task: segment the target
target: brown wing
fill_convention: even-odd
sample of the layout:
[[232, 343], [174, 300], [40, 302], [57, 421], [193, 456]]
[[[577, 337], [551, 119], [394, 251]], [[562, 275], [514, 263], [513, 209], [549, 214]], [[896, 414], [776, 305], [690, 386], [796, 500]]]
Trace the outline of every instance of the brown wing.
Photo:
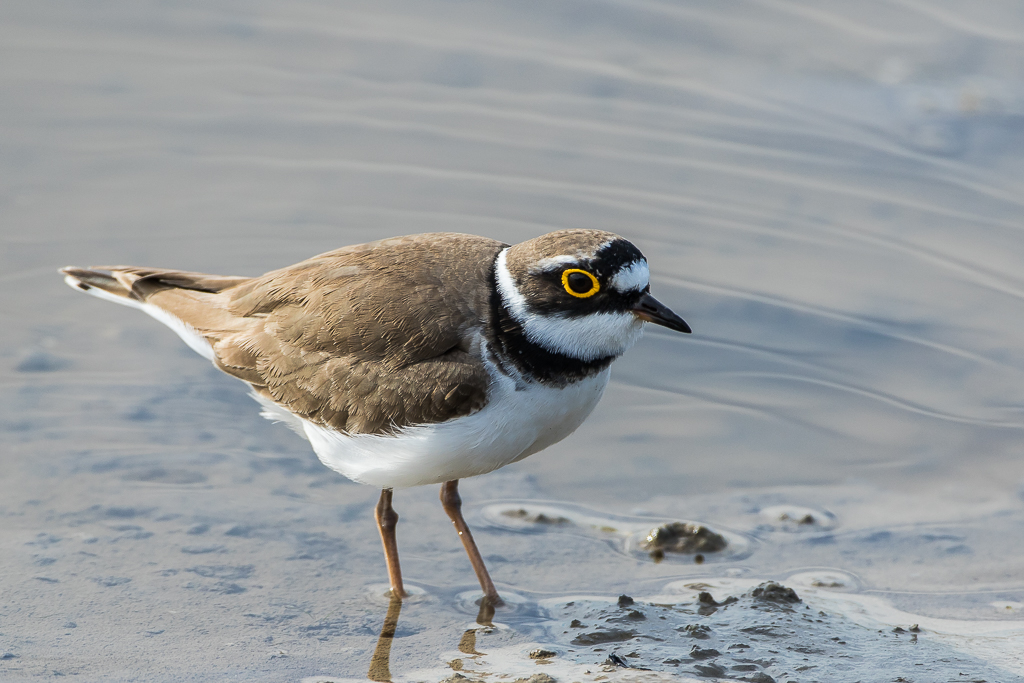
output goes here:
[[255, 279], [233, 278], [135, 268], [117, 268], [113, 275], [130, 289], [131, 296], [165, 309], [193, 327], [212, 344], [218, 366], [294, 413], [319, 424], [352, 433], [387, 433], [407, 425], [439, 422], [476, 411], [485, 401], [489, 378], [472, 345], [488, 314], [491, 264], [504, 244], [484, 238], [448, 233], [436, 233], [390, 239], [336, 250]]

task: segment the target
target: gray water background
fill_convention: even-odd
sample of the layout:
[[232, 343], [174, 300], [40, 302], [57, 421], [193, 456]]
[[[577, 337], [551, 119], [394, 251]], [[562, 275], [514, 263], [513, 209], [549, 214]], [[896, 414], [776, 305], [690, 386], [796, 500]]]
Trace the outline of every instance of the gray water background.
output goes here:
[[[59, 266], [124, 263], [253, 276], [335, 247], [400, 234], [445, 230], [487, 235], [512, 243], [555, 229], [582, 227], [614, 231], [634, 241], [651, 260], [653, 293], [693, 325], [690, 338], [655, 329], [616, 365], [603, 403], [575, 436], [519, 464], [462, 484], [467, 510], [499, 589], [540, 598], [651, 592], [676, 579], [736, 576], [783, 579], [812, 567], [842, 570], [855, 588], [915, 614], [970, 620], [1020, 620], [1024, 602], [1024, 192], [1024, 12], [1018, 2], [720, 2], [26, 2], [0, 3], [0, 506], [0, 657], [0, 679], [76, 673], [88, 680], [285, 679], [317, 674], [363, 676], [386, 608], [375, 591], [385, 576], [371, 510], [378, 493], [325, 470], [299, 437], [260, 418], [243, 385], [218, 373], [160, 324], [135, 312], [75, 294], [55, 274]], [[473, 576], [431, 487], [398, 492], [399, 540], [407, 579], [432, 597], [403, 610], [391, 671], [437, 659], [472, 619]], [[689, 559], [655, 564], [626, 541], [590, 531], [530, 531], [500, 522], [485, 506], [540, 501], [609, 518], [692, 519], [745, 537], [747, 551], [696, 565]], [[778, 522], [785, 507], [813, 510], [827, 525], [804, 529]], [[515, 632], [540, 639], [540, 618], [526, 615]]]

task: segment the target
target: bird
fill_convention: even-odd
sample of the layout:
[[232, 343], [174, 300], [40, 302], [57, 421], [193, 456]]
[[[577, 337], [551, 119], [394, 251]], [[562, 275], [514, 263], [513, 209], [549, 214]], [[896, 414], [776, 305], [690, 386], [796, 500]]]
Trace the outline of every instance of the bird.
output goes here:
[[258, 277], [226, 276], [134, 266], [67, 267], [60, 270], [71, 287], [97, 297], [142, 310], [174, 330], [192, 349], [226, 373], [247, 383], [266, 418], [285, 423], [308, 440], [322, 463], [350, 479], [382, 490], [374, 514], [383, 547], [392, 599], [406, 598], [396, 539], [398, 515], [393, 506], [394, 489], [441, 483], [440, 501], [459, 535], [487, 601], [503, 604], [461, 511], [458, 481], [509, 465], [559, 442], [577, 429], [596, 406], [607, 385], [611, 363], [639, 340], [648, 322], [685, 334], [692, 331], [683, 319], [651, 295], [648, 261], [634, 244], [610, 231], [566, 228], [511, 245], [487, 237], [445, 232], [408, 235], [343, 247]]

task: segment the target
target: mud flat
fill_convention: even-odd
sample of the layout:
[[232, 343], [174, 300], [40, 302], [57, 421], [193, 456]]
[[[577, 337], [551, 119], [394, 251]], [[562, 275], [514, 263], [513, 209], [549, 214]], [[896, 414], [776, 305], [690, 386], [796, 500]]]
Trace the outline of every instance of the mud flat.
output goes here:
[[[336, 677], [365, 680], [375, 660], [396, 680], [514, 680], [545, 672], [561, 683], [622, 678], [873, 681], [1019, 681], [1024, 615], [1024, 143], [1024, 19], [1019, 0], [860, 2], [779, 1], [381, 0], [373, 2], [179, 0], [153, 3], [2, 0], [0, 21], [0, 681], [69, 677], [92, 681], [276, 681]], [[432, 487], [395, 492], [403, 569], [415, 595], [391, 618], [370, 490], [324, 469], [299, 437], [262, 419], [245, 389], [198, 357], [155, 320], [69, 291], [55, 271], [64, 265], [117, 263], [253, 276], [347, 244], [412, 233], [455, 230], [516, 243], [552, 230], [581, 227], [623, 233], [650, 257], [653, 293], [694, 326], [687, 340], [652, 330], [616, 366], [598, 410], [569, 440], [496, 473], [461, 482], [466, 514], [507, 607], [480, 623], [472, 572]], [[800, 600], [768, 600], [754, 590], [771, 580]]]

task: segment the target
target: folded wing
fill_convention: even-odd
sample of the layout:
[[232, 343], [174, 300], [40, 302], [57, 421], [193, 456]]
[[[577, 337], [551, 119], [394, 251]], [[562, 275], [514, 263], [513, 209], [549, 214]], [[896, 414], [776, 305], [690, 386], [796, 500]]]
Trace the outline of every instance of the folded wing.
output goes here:
[[[439, 233], [398, 238], [343, 248], [257, 278], [229, 277], [179, 271], [118, 266], [87, 269], [63, 269], [69, 284], [88, 293], [142, 309], [176, 330], [192, 347], [228, 373], [251, 384], [255, 391], [304, 419], [352, 434], [386, 434], [410, 425], [435, 423], [476, 412], [485, 402], [489, 376], [474, 348], [487, 317], [490, 267], [502, 244], [489, 239]], [[466, 297], [465, 292], [479, 292], [478, 296]]]

